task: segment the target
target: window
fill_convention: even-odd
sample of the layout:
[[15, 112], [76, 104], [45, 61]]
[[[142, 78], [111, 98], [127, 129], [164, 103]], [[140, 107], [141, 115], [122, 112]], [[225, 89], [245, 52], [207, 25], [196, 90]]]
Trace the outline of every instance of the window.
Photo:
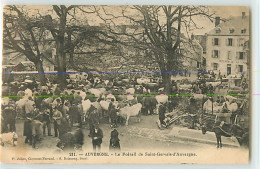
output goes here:
[[200, 68], [200, 62], [197, 61], [197, 68]]
[[243, 65], [238, 65], [238, 72], [243, 72]]
[[228, 31], [230, 31], [230, 33], [234, 33], [235, 30], [232, 28]]
[[242, 59], [240, 60], [244, 59], [244, 52], [239, 52], [239, 57], [238, 55], [239, 59]]
[[216, 33], [220, 33], [221, 31], [221, 29], [220, 28], [216, 28]]
[[206, 50], [207, 49], [203, 48], [203, 54], [206, 54]]
[[227, 54], [227, 59], [230, 60], [232, 59], [231, 52], [232, 51], [228, 51]]
[[242, 29], [241, 32], [243, 34], [247, 33], [246, 32], [246, 29]]
[[227, 75], [231, 74], [231, 64], [227, 64]]
[[245, 38], [239, 38], [238, 41], [238, 46], [244, 46], [244, 42], [245, 44], [244, 39]]
[[213, 63], [213, 70], [218, 70], [218, 63]]
[[233, 39], [232, 38], [228, 38], [228, 46], [233, 46]]
[[221, 53], [217, 50], [213, 50], [213, 54], [212, 57], [215, 58], [219, 58], [219, 53]]
[[214, 38], [213, 40], [213, 44], [214, 46], [218, 46], [219, 44], [219, 38]]

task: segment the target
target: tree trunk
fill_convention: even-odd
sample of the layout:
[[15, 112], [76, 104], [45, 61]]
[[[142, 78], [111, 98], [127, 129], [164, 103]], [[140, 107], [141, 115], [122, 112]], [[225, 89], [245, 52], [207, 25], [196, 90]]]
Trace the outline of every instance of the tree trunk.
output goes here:
[[173, 94], [171, 93], [172, 91], [171, 78], [171, 74], [169, 73], [162, 73], [161, 76], [162, 74], [162, 79], [163, 81], [165, 94]]
[[59, 30], [58, 34], [56, 38], [57, 58], [58, 79], [57, 80], [61, 87], [66, 87], [67, 83], [66, 78], [66, 61], [65, 44], [65, 38], [66, 20], [66, 15], [67, 15], [66, 11], [66, 7], [62, 5], [61, 8], [61, 13], [60, 11], [61, 16], [60, 17]]
[[61, 85], [59, 86], [64, 87], [68, 84], [65, 83], [67, 83], [66, 78], [66, 56], [64, 52], [64, 40], [63, 42], [57, 41], [57, 69], [58, 73], [57, 78], [57, 82]]
[[39, 81], [41, 85], [46, 85], [46, 78], [44, 72], [43, 66], [41, 61], [39, 61], [35, 63], [36, 69], [38, 71], [38, 75], [37, 76]]

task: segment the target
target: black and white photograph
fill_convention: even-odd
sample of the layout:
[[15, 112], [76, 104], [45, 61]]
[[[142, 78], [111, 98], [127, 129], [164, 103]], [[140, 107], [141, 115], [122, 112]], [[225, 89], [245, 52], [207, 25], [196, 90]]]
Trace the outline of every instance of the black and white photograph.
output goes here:
[[13, 163], [94, 164], [145, 164], [248, 164], [251, 146], [251, 106], [250, 101], [251, 85], [250, 66], [251, 46], [250, 9], [245, 6], [213, 6], [127, 5], [123, 6], [99, 5], [7, 5], [3, 7], [2, 72], [0, 158], [2, 163]]

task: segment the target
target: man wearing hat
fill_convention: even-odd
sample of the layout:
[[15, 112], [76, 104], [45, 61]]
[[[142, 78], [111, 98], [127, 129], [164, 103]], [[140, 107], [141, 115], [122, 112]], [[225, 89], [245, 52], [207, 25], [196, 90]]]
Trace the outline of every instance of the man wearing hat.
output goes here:
[[95, 125], [93, 129], [92, 130], [90, 135], [92, 139], [93, 150], [95, 153], [97, 148], [99, 152], [101, 149], [102, 140], [103, 136], [103, 131], [97, 126], [99, 125]]
[[89, 111], [88, 120], [89, 118], [89, 124], [90, 134], [89, 134], [91, 137], [91, 133], [93, 130], [95, 125], [98, 125], [99, 121], [97, 110], [97, 108], [93, 105], [91, 105], [91, 106], [88, 111]]
[[112, 98], [110, 103], [109, 106], [108, 111], [111, 121], [111, 127], [117, 127], [117, 110], [114, 104], [114, 99]]
[[58, 133], [61, 122], [62, 114], [57, 108], [56, 105], [53, 109], [53, 115], [54, 123], [54, 127], [55, 137], [58, 137]]

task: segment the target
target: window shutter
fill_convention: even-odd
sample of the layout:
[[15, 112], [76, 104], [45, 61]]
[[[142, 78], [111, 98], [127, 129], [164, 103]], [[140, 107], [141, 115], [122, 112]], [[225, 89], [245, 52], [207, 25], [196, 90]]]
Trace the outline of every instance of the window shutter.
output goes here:
[[212, 57], [214, 57], [214, 50], [212, 50]]
[[239, 52], [236, 52], [236, 59], [239, 59]]
[[237, 45], [239, 48], [240, 44], [240, 39], [237, 39]]
[[226, 40], [226, 46], [228, 46], [228, 37]]
[[220, 46], [221, 45], [221, 41], [219, 37], [218, 42], [218, 46]]
[[212, 44], [214, 47], [214, 38], [212, 38]]
[[236, 65], [236, 72], [239, 72], [239, 65]]
[[220, 58], [220, 50], [218, 50], [218, 58]]

